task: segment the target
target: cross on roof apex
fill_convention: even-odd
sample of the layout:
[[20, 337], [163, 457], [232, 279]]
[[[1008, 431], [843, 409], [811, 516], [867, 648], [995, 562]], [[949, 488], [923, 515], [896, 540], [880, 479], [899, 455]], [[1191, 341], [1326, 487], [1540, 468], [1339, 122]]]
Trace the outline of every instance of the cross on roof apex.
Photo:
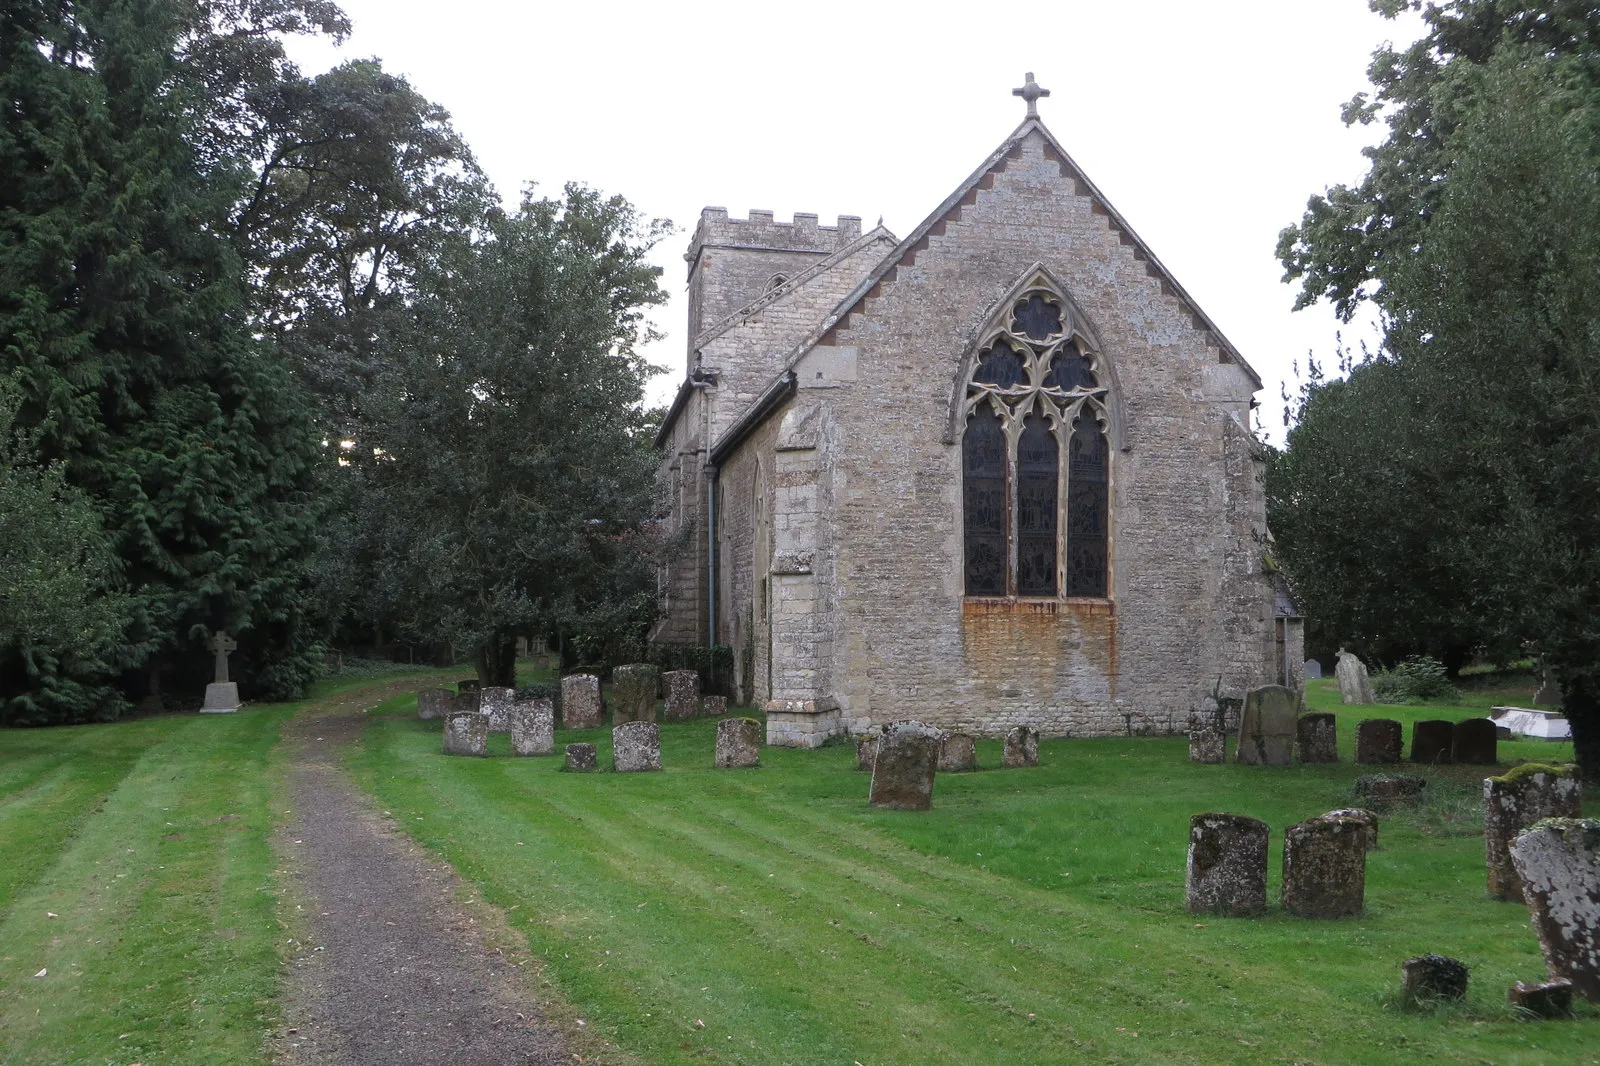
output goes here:
[[1027, 118], [1038, 118], [1037, 101], [1041, 98], [1050, 96], [1050, 90], [1040, 87], [1035, 80], [1033, 72], [1027, 72], [1025, 76], [1025, 86], [1011, 90], [1013, 95], [1021, 97], [1027, 102]]

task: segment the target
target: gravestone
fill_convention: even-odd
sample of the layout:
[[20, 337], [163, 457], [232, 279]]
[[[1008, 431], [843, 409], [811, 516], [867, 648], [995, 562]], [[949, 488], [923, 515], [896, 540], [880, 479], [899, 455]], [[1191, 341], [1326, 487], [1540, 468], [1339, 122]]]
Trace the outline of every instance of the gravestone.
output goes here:
[[1600, 1004], [1600, 819], [1545, 819], [1521, 834], [1511, 846], [1511, 853], [1550, 978], [1570, 981], [1575, 991], [1593, 1003]]
[[1458, 1002], [1465, 999], [1469, 982], [1469, 970], [1467, 965], [1455, 959], [1436, 954], [1428, 954], [1407, 960], [1402, 964], [1403, 976], [1403, 1005], [1413, 1009], [1429, 1009], [1440, 1002]]
[[572, 772], [594, 772], [597, 768], [597, 755], [595, 745], [590, 743], [573, 743], [565, 746], [565, 757], [564, 770]]
[[1007, 732], [1004, 740], [1003, 757], [1003, 767], [1008, 768], [1033, 767], [1038, 765], [1038, 750], [1039, 734], [1036, 729], [1025, 725], [1016, 727]]
[[1415, 802], [1424, 792], [1427, 783], [1424, 778], [1402, 774], [1376, 774], [1359, 777], [1354, 781], [1353, 792], [1359, 798], [1367, 800], [1380, 808], [1388, 806]]
[[449, 755], [487, 756], [488, 718], [477, 711], [453, 710], [445, 716], [443, 735], [443, 753]]
[[1358, 657], [1341, 648], [1337, 654], [1335, 673], [1339, 685], [1342, 703], [1348, 705], [1371, 705], [1377, 703], [1366, 666]]
[[618, 773], [657, 771], [661, 770], [659, 728], [655, 722], [634, 721], [615, 726], [612, 731], [613, 743], [613, 769]]
[[1283, 906], [1288, 913], [1302, 918], [1327, 919], [1359, 914], [1364, 906], [1364, 883], [1367, 831], [1359, 820], [1340, 817], [1314, 819], [1288, 827], [1285, 831], [1283, 866]]
[[1319, 819], [1347, 818], [1361, 823], [1367, 832], [1366, 845], [1367, 851], [1378, 849], [1379, 818], [1374, 812], [1360, 808], [1340, 808], [1318, 816]]
[[975, 771], [977, 769], [975, 743], [975, 738], [965, 734], [946, 734], [941, 743], [939, 751], [937, 770], [942, 773]]
[[1337, 763], [1339, 759], [1337, 747], [1337, 732], [1336, 715], [1329, 713], [1306, 713], [1298, 716], [1296, 746], [1299, 761], [1303, 763]]
[[1193, 762], [1205, 764], [1219, 764], [1226, 762], [1226, 733], [1217, 720], [1217, 716], [1191, 712], [1189, 722], [1189, 759]]
[[1319, 661], [1314, 659], [1306, 659], [1303, 665], [1303, 678], [1306, 680], [1314, 680], [1323, 678], [1323, 673], [1321, 665]]
[[1563, 699], [1558, 682], [1550, 669], [1544, 668], [1541, 672], [1541, 682], [1531, 701], [1534, 706], [1559, 707], [1563, 706]]
[[452, 702], [452, 709], [456, 711], [478, 713], [481, 709], [481, 692], [475, 682], [469, 687], [465, 687], [464, 683], [459, 686], [460, 690], [456, 693]]
[[719, 717], [728, 713], [728, 699], [724, 696], [707, 695], [703, 697], [703, 713], [710, 717]]
[[1493, 766], [1497, 764], [1497, 746], [1498, 736], [1496, 724], [1488, 718], [1473, 718], [1456, 723], [1452, 732], [1451, 759], [1456, 763], [1460, 764]]
[[754, 767], [760, 765], [760, 753], [764, 735], [762, 723], [754, 719], [742, 717], [724, 719], [718, 723], [715, 743], [714, 766], [719, 769]]
[[513, 703], [508, 714], [512, 754], [516, 756], [541, 756], [554, 754], [555, 748], [554, 725], [554, 705], [551, 699], [542, 697]]
[[237, 649], [237, 643], [224, 631], [219, 630], [212, 638], [209, 645], [214, 654], [214, 681], [207, 685], [201, 713], [232, 713], [237, 711], [240, 705], [237, 684], [229, 679], [228, 656], [230, 652]]
[[480, 681], [477, 678], [461, 679], [457, 683], [457, 690], [458, 694], [465, 694], [469, 692], [477, 693], [481, 687]]
[[485, 686], [479, 692], [479, 710], [488, 717], [490, 733], [502, 733], [509, 731], [511, 709], [515, 701], [515, 690], [509, 687], [493, 686]]
[[597, 676], [589, 674], [573, 674], [562, 678], [561, 701], [561, 714], [564, 727], [570, 729], [597, 728], [603, 724], [603, 709], [600, 682]]
[[889, 723], [878, 740], [877, 751], [873, 764], [869, 803], [874, 807], [899, 810], [926, 810], [930, 808], [942, 733], [937, 728], [915, 721]]
[[1403, 760], [1403, 728], [1398, 721], [1386, 719], [1366, 719], [1359, 723], [1357, 733], [1356, 762], [1360, 764], [1394, 764]]
[[1508, 991], [1508, 1002], [1513, 1007], [1526, 1012], [1536, 1018], [1545, 1019], [1566, 1018], [1572, 1016], [1572, 982], [1564, 980], [1556, 980], [1537, 984], [1518, 982], [1512, 985]]
[[1487, 892], [1492, 897], [1513, 902], [1524, 902], [1521, 883], [1511, 858], [1511, 845], [1519, 834], [1545, 818], [1576, 818], [1581, 816], [1581, 789], [1574, 766], [1556, 767], [1539, 764], [1524, 764], [1499, 777], [1484, 779], [1484, 830]]
[[665, 721], [684, 721], [694, 718], [699, 710], [701, 681], [698, 670], [676, 670], [663, 673], [662, 678], [666, 693]]
[[1192, 816], [1189, 839], [1186, 887], [1187, 908], [1190, 912], [1231, 916], [1259, 914], [1266, 906], [1268, 845], [1270, 830], [1266, 823], [1246, 816], [1222, 813], [1205, 813]]
[[872, 770], [877, 750], [879, 735], [868, 735], [857, 740], [856, 749], [856, 770], [868, 772]]
[[659, 672], [656, 666], [649, 664], [629, 664], [616, 667], [613, 673], [613, 725], [619, 725], [631, 722], [655, 723], [657, 710], [657, 694], [659, 686]]
[[453, 708], [455, 695], [450, 690], [442, 688], [418, 690], [416, 694], [419, 720], [433, 720], [441, 718]]
[[1411, 756], [1413, 762], [1431, 764], [1450, 764], [1454, 735], [1454, 724], [1443, 720], [1426, 720], [1417, 722], [1413, 726]]
[[1245, 698], [1235, 756], [1235, 763], [1251, 765], [1291, 765], [1297, 731], [1299, 698], [1297, 693], [1282, 686], [1271, 685], [1249, 690]]

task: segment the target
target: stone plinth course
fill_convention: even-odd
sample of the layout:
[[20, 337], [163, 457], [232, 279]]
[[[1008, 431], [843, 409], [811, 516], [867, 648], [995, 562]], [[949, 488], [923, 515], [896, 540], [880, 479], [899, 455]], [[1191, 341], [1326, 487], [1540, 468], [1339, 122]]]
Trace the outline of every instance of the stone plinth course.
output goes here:
[[1443, 720], [1427, 720], [1414, 723], [1412, 733], [1411, 762], [1427, 764], [1450, 763], [1454, 736], [1454, 724]]
[[1402, 965], [1403, 977], [1403, 1004], [1410, 1009], [1430, 1009], [1438, 1003], [1463, 1001], [1466, 997], [1469, 981], [1469, 968], [1462, 961], [1432, 953], [1406, 960]]
[[1357, 656], [1340, 648], [1337, 657], [1335, 672], [1343, 705], [1371, 705], [1377, 703], [1366, 666]]
[[1299, 703], [1298, 693], [1282, 686], [1271, 685], [1250, 690], [1246, 695], [1241, 716], [1235, 759], [1236, 763], [1252, 765], [1291, 765], [1296, 740]]
[[716, 769], [725, 769], [754, 767], [759, 765], [764, 731], [762, 723], [755, 719], [743, 717], [722, 719], [717, 726], [714, 757]]
[[459, 755], [486, 756], [489, 731], [489, 723], [486, 716], [476, 711], [468, 710], [455, 710], [447, 714], [444, 721], [443, 738], [443, 753], [449, 755]]
[[1569, 1018], [1573, 1012], [1573, 989], [1570, 981], [1559, 979], [1536, 984], [1517, 982], [1508, 989], [1508, 1004], [1538, 1019]]
[[1543, 820], [1519, 835], [1510, 850], [1551, 979], [1570, 980], [1576, 993], [1600, 1005], [1600, 819], [1550, 819]]
[[1034, 767], [1038, 765], [1038, 751], [1039, 731], [1026, 725], [1016, 727], [1007, 732], [1004, 741], [1002, 765], [1006, 768]]
[[856, 771], [871, 772], [876, 755], [879, 736], [875, 734], [858, 738], [856, 744]]
[[597, 768], [597, 755], [595, 745], [590, 743], [573, 743], [565, 746], [565, 761], [563, 769], [572, 772], [594, 772]]
[[453, 709], [455, 694], [446, 688], [432, 688], [418, 691], [416, 695], [419, 720], [432, 720], [439, 719]]
[[655, 722], [629, 722], [613, 727], [613, 766], [616, 773], [658, 771], [661, 767], [659, 728]]
[[663, 673], [662, 681], [666, 694], [664, 721], [684, 721], [696, 717], [700, 710], [701, 680], [698, 670], [676, 670]]
[[1268, 847], [1270, 831], [1266, 823], [1245, 816], [1222, 813], [1205, 813], [1192, 816], [1187, 861], [1187, 909], [1194, 913], [1240, 916], [1258, 914], [1266, 908]]
[[768, 746], [779, 747], [814, 748], [822, 746], [828, 739], [842, 731], [842, 716], [836, 701], [829, 699], [817, 700], [771, 700], [764, 705]]
[[1367, 832], [1359, 820], [1347, 818], [1318, 818], [1288, 827], [1285, 831], [1283, 866], [1283, 907], [1289, 913], [1301, 918], [1330, 919], [1359, 914], [1364, 906], [1364, 882]]
[[1204, 715], [1192, 712], [1189, 719], [1189, 759], [1193, 762], [1205, 764], [1220, 764], [1226, 762], [1226, 732], [1216, 720], [1217, 715]]
[[1366, 719], [1359, 723], [1357, 729], [1356, 760], [1357, 764], [1394, 764], [1403, 760], [1403, 728], [1398, 721], [1387, 719]]
[[555, 750], [554, 723], [554, 702], [548, 698], [535, 698], [530, 700], [514, 702], [508, 714], [512, 755], [518, 756], [538, 756], [553, 755]]
[[968, 734], [945, 734], [941, 743], [938, 758], [938, 773], [977, 771], [975, 738]]
[[489, 718], [490, 733], [502, 733], [510, 730], [510, 713], [515, 700], [515, 690], [509, 687], [493, 686], [484, 686], [480, 692], [479, 710]]
[[870, 802], [873, 807], [900, 810], [925, 810], [930, 809], [942, 734], [936, 727], [913, 721], [886, 724], [878, 741], [872, 772]]
[[1498, 763], [1497, 752], [1498, 734], [1496, 724], [1489, 718], [1475, 718], [1457, 722], [1453, 728], [1451, 756], [1453, 761], [1458, 764], [1494, 766]]
[[1574, 766], [1558, 767], [1540, 764], [1524, 764], [1501, 776], [1484, 779], [1484, 819], [1486, 886], [1489, 896], [1512, 902], [1524, 902], [1521, 883], [1510, 855], [1511, 845], [1519, 834], [1545, 818], [1578, 818], [1581, 814], [1581, 789]]
[[589, 674], [573, 674], [562, 678], [561, 701], [561, 714], [564, 727], [570, 729], [597, 728], [603, 724], [603, 707], [599, 677]]
[[619, 725], [632, 722], [655, 722], [657, 714], [657, 697], [660, 681], [659, 669], [651, 664], [628, 664], [616, 667], [612, 674], [613, 725]]
[[1339, 761], [1337, 745], [1337, 733], [1336, 716], [1330, 713], [1313, 712], [1299, 715], [1297, 723], [1296, 754], [1301, 763], [1335, 763]]
[[703, 713], [710, 717], [720, 717], [728, 713], [728, 699], [724, 696], [708, 695], [703, 697]]
[[1360, 808], [1340, 808], [1318, 816], [1319, 819], [1347, 818], [1361, 823], [1367, 832], [1366, 847], [1368, 851], [1377, 849], [1379, 845], [1379, 817], [1374, 812]]

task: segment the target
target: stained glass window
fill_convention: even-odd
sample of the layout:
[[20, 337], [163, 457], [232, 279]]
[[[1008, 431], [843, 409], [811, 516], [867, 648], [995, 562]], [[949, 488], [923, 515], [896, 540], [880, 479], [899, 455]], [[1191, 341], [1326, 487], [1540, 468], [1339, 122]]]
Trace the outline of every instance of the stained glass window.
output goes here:
[[1059, 459], [1057, 442], [1045, 419], [1037, 415], [1028, 415], [1018, 444], [1017, 463], [1017, 593], [1024, 596], [1054, 596], [1057, 591], [1057, 535]]
[[1105, 597], [1107, 588], [1109, 484], [1109, 447], [1097, 420], [1090, 415], [1081, 415], [1075, 422], [1069, 445], [1066, 560], [1067, 564], [1067, 595], [1072, 596]]
[[1023, 380], [1025, 373], [1025, 364], [1023, 355], [1004, 342], [1000, 341], [981, 354], [977, 369], [973, 377], [974, 382], [989, 385], [1002, 389], [1013, 389]]
[[1030, 340], [1043, 341], [1062, 333], [1061, 308], [1048, 300], [1041, 294], [1033, 293], [1016, 307], [1012, 328], [1013, 332], [1025, 334]]
[[1067, 391], [1096, 389], [1098, 384], [1091, 360], [1080, 352], [1076, 344], [1069, 342], [1052, 357], [1049, 371], [1043, 383], [1046, 387], [1056, 387]]
[[965, 515], [965, 585], [967, 595], [1002, 596], [1007, 594], [1007, 444], [998, 414], [981, 406], [970, 419], [963, 440], [963, 500]]

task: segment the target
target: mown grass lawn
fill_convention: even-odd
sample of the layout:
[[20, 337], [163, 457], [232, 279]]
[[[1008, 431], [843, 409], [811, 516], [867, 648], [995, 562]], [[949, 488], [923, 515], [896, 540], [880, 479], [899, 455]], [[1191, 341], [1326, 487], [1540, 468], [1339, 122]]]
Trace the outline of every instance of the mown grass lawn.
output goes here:
[[[1575, 1023], [1520, 1022], [1504, 1005], [1507, 985], [1545, 972], [1524, 908], [1484, 898], [1478, 768], [1429, 770], [1433, 799], [1416, 813], [1384, 818], [1381, 850], [1370, 855], [1365, 917], [1340, 921], [1195, 919], [1182, 909], [1187, 819], [1200, 810], [1226, 810], [1263, 818], [1275, 829], [1270, 891], [1277, 898], [1282, 827], [1351, 801], [1353, 727], [1361, 717], [1464, 718], [1472, 709], [1429, 707], [1339, 708], [1331, 682], [1312, 683], [1311, 704], [1338, 711], [1345, 762], [1333, 767], [1263, 768], [1189, 765], [1183, 739], [1046, 740], [1037, 769], [940, 776], [932, 813], [872, 812], [851, 749], [767, 750], [759, 770], [712, 770], [713, 722], [663, 726], [663, 774], [560, 774], [558, 759], [443, 758], [435, 725], [415, 721], [409, 697], [381, 707], [353, 764], [359, 780], [412, 832], [505, 909], [585, 1021], [646, 1062], [783, 1064], [1072, 1063], [1600, 1063], [1600, 1013], [1588, 1007]], [[1431, 950], [1460, 957], [1473, 967], [1469, 1004], [1434, 1016], [1408, 1015], [1394, 1006], [1402, 960]], [[1570, 744], [1502, 743], [1503, 760], [1571, 758]], [[608, 731], [561, 732], [557, 741], [594, 740], [609, 765]], [[999, 744], [982, 742], [979, 765], [998, 766]]]

